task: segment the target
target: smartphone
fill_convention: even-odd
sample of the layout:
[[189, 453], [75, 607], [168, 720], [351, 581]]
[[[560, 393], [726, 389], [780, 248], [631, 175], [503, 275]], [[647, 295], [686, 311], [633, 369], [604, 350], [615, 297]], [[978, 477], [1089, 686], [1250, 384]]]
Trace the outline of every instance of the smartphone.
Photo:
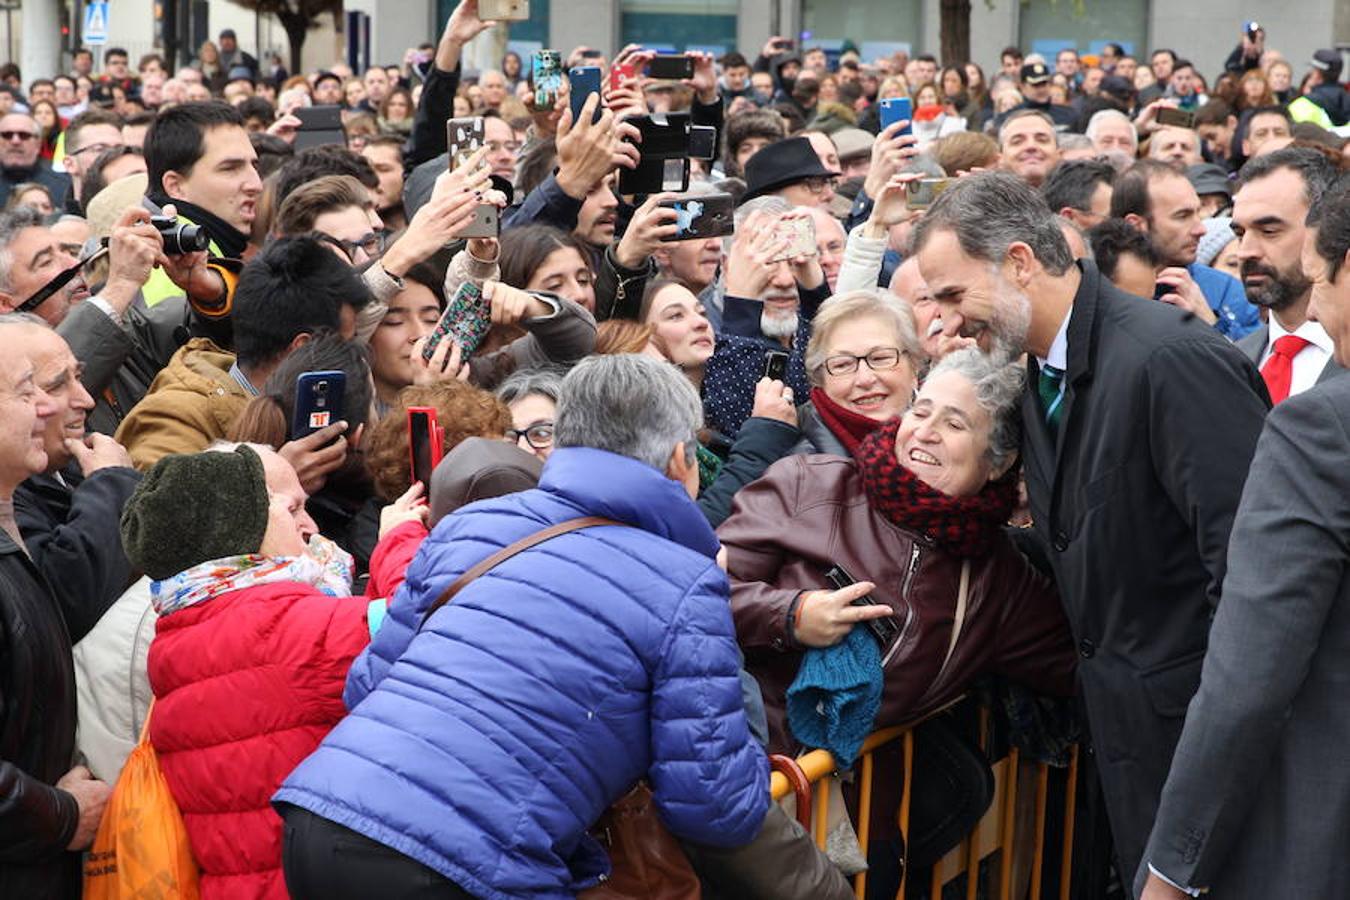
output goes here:
[[290, 440], [302, 439], [343, 419], [343, 405], [345, 390], [346, 372], [334, 370], [304, 372], [297, 377], [296, 396], [290, 434]]
[[1156, 120], [1159, 125], [1193, 129], [1195, 122], [1195, 113], [1191, 111], [1168, 107], [1162, 107], [1157, 110]]
[[675, 210], [677, 217], [675, 223], [680, 229], [674, 237], [662, 238], [663, 242], [674, 242], [726, 236], [734, 233], [734, 198], [729, 194], [722, 193], [693, 197], [686, 197], [663, 201], [658, 205]]
[[647, 75], [653, 79], [664, 80], [679, 80], [692, 79], [694, 72], [694, 59], [684, 54], [674, 55], [667, 55], [661, 54], [652, 58], [647, 68]]
[[410, 458], [410, 469], [413, 481], [421, 483], [424, 487], [424, 496], [430, 496], [430, 485], [432, 476], [443, 455], [442, 432], [438, 424], [436, 408], [431, 407], [409, 407], [407, 411], [407, 423]]
[[[900, 635], [900, 628], [892, 618], [868, 619], [866, 623], [884, 652], [889, 645]], [[836, 564], [826, 572], [825, 577], [836, 590], [840, 590], [857, 582], [842, 565]], [[867, 596], [853, 601], [851, 605], [858, 606], [870, 606], [875, 604], [869, 603]]]
[[469, 157], [483, 146], [485, 139], [485, 129], [484, 120], [480, 117], [466, 117], [447, 120], [447, 144], [449, 155], [449, 167], [452, 171], [462, 166]]
[[718, 133], [717, 128], [711, 126], [691, 125], [688, 139], [687, 154], [691, 159], [712, 160], [717, 158], [717, 145]]
[[[602, 70], [596, 66], [572, 67], [568, 72], [570, 87], [570, 104], [573, 122], [579, 121], [584, 106], [588, 97], [592, 94], [599, 94], [601, 90]], [[592, 121], [598, 121], [602, 113], [601, 107], [597, 104]]]
[[560, 51], [550, 50], [542, 50], [534, 53], [532, 57], [532, 75], [534, 90], [534, 104], [536, 109], [545, 110], [553, 107], [562, 88], [562, 57]]
[[818, 252], [814, 224], [810, 218], [781, 219], [773, 226], [775, 241], [786, 238], [788, 242], [786, 248], [770, 259], [769, 262], [777, 262], [801, 256], [817, 256]]
[[[912, 104], [910, 98], [905, 97], [889, 98], [881, 100], [879, 112], [881, 132], [896, 122], [903, 120], [912, 120]], [[911, 126], [907, 125], [899, 131], [900, 136], [911, 134]]]
[[467, 360], [478, 347], [491, 328], [491, 305], [482, 295], [481, 288], [471, 280], [462, 283], [445, 310], [432, 333], [429, 337], [423, 351], [423, 358], [429, 361], [442, 341], [448, 336], [460, 347], [463, 360]]
[[1245, 34], [1250, 41], [1255, 42], [1256, 40], [1261, 26], [1255, 21], [1247, 21], [1244, 25]]
[[763, 377], [781, 382], [786, 382], [787, 368], [789, 356], [785, 351], [769, 350], [764, 353], [765, 363]]
[[610, 91], [618, 90], [623, 86], [623, 82], [635, 78], [637, 74], [635, 66], [631, 63], [618, 63], [613, 66], [610, 71]]
[[906, 208], [911, 209], [928, 209], [936, 199], [951, 183], [951, 179], [945, 178], [927, 178], [909, 182], [906, 186]]
[[342, 126], [340, 106], [335, 105], [321, 105], [297, 108], [293, 114], [301, 121], [295, 136], [293, 147], [296, 152], [310, 147], [335, 144], [346, 145], [347, 141], [345, 131]]
[[478, 16], [481, 21], [524, 21], [530, 19], [530, 9], [529, 0], [479, 0], [478, 9]]

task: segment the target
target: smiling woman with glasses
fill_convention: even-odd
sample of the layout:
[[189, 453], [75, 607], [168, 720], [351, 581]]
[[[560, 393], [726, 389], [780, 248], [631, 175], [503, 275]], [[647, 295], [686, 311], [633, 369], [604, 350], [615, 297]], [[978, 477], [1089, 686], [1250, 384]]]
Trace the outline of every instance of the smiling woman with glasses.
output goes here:
[[823, 303], [817, 314], [805, 360], [812, 386], [811, 400], [798, 412], [804, 437], [796, 452], [851, 454], [860, 441], [883, 423], [906, 410], [914, 393], [917, 375], [915, 361], [921, 358], [912, 312], [905, 303], [886, 291], [863, 290], [843, 293]]
[[556, 406], [561, 386], [561, 377], [551, 370], [519, 370], [506, 379], [497, 390], [497, 397], [506, 404], [511, 413], [512, 427], [506, 431], [506, 438], [545, 461], [553, 450], [553, 435]]

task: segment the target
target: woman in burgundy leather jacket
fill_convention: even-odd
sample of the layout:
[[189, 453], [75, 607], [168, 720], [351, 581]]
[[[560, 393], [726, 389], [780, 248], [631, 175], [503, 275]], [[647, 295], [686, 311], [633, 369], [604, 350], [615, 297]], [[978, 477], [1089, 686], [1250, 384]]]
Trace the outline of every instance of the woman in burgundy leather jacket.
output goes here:
[[[1017, 499], [1015, 470], [1022, 378], [1017, 366], [998, 366], [974, 349], [950, 354], [935, 368], [907, 412], [864, 438], [852, 457], [796, 455], [777, 462], [761, 479], [739, 492], [732, 515], [718, 531], [728, 556], [733, 612], [747, 667], [761, 683], [769, 719], [772, 753], [800, 750], [785, 721], [785, 696], [808, 647], [833, 647], [864, 619], [887, 617], [899, 634], [881, 648], [885, 684], [873, 729], [909, 722], [952, 701], [980, 674], [995, 672], [1044, 694], [1071, 694], [1075, 658], [1071, 638], [1054, 587], [1025, 560], [1002, 530]], [[840, 564], [860, 583], [831, 591], [824, 572]], [[962, 628], [952, 644], [962, 581], [968, 583]], [[852, 606], [851, 601], [865, 596], [877, 607]]]

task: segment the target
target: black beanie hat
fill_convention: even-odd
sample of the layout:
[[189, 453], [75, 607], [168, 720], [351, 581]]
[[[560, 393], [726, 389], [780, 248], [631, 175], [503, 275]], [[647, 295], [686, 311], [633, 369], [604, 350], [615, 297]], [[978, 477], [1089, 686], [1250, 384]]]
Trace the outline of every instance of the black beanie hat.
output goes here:
[[267, 526], [269, 500], [262, 460], [253, 449], [243, 444], [233, 452], [214, 451], [166, 456], [153, 466], [132, 495], [121, 517], [121, 535], [125, 551], [132, 564], [154, 580], [164, 580], [209, 560], [259, 552]]

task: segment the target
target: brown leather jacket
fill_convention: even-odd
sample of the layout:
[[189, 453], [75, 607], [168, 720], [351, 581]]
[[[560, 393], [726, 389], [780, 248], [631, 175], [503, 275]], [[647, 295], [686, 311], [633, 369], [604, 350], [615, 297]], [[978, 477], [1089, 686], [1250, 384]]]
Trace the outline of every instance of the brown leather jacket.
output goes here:
[[799, 668], [803, 648], [790, 641], [787, 618], [793, 599], [802, 591], [829, 588], [823, 573], [838, 563], [857, 579], [876, 583], [871, 599], [891, 606], [901, 630], [897, 650], [887, 652], [885, 689], [875, 728], [910, 722], [954, 699], [981, 673], [998, 673], [1045, 694], [1072, 694], [1076, 658], [1070, 633], [1053, 585], [1030, 565], [1005, 535], [984, 558], [972, 559], [966, 620], [951, 659], [937, 682], [952, 634], [962, 563], [923, 536], [906, 532], [870, 508], [856, 465], [851, 459], [820, 455], [787, 457], [772, 466], [764, 477], [738, 492], [732, 515], [717, 531], [728, 556], [733, 615], [747, 666], [762, 686], [769, 721], [771, 753], [798, 750], [785, 721], [785, 695]]

